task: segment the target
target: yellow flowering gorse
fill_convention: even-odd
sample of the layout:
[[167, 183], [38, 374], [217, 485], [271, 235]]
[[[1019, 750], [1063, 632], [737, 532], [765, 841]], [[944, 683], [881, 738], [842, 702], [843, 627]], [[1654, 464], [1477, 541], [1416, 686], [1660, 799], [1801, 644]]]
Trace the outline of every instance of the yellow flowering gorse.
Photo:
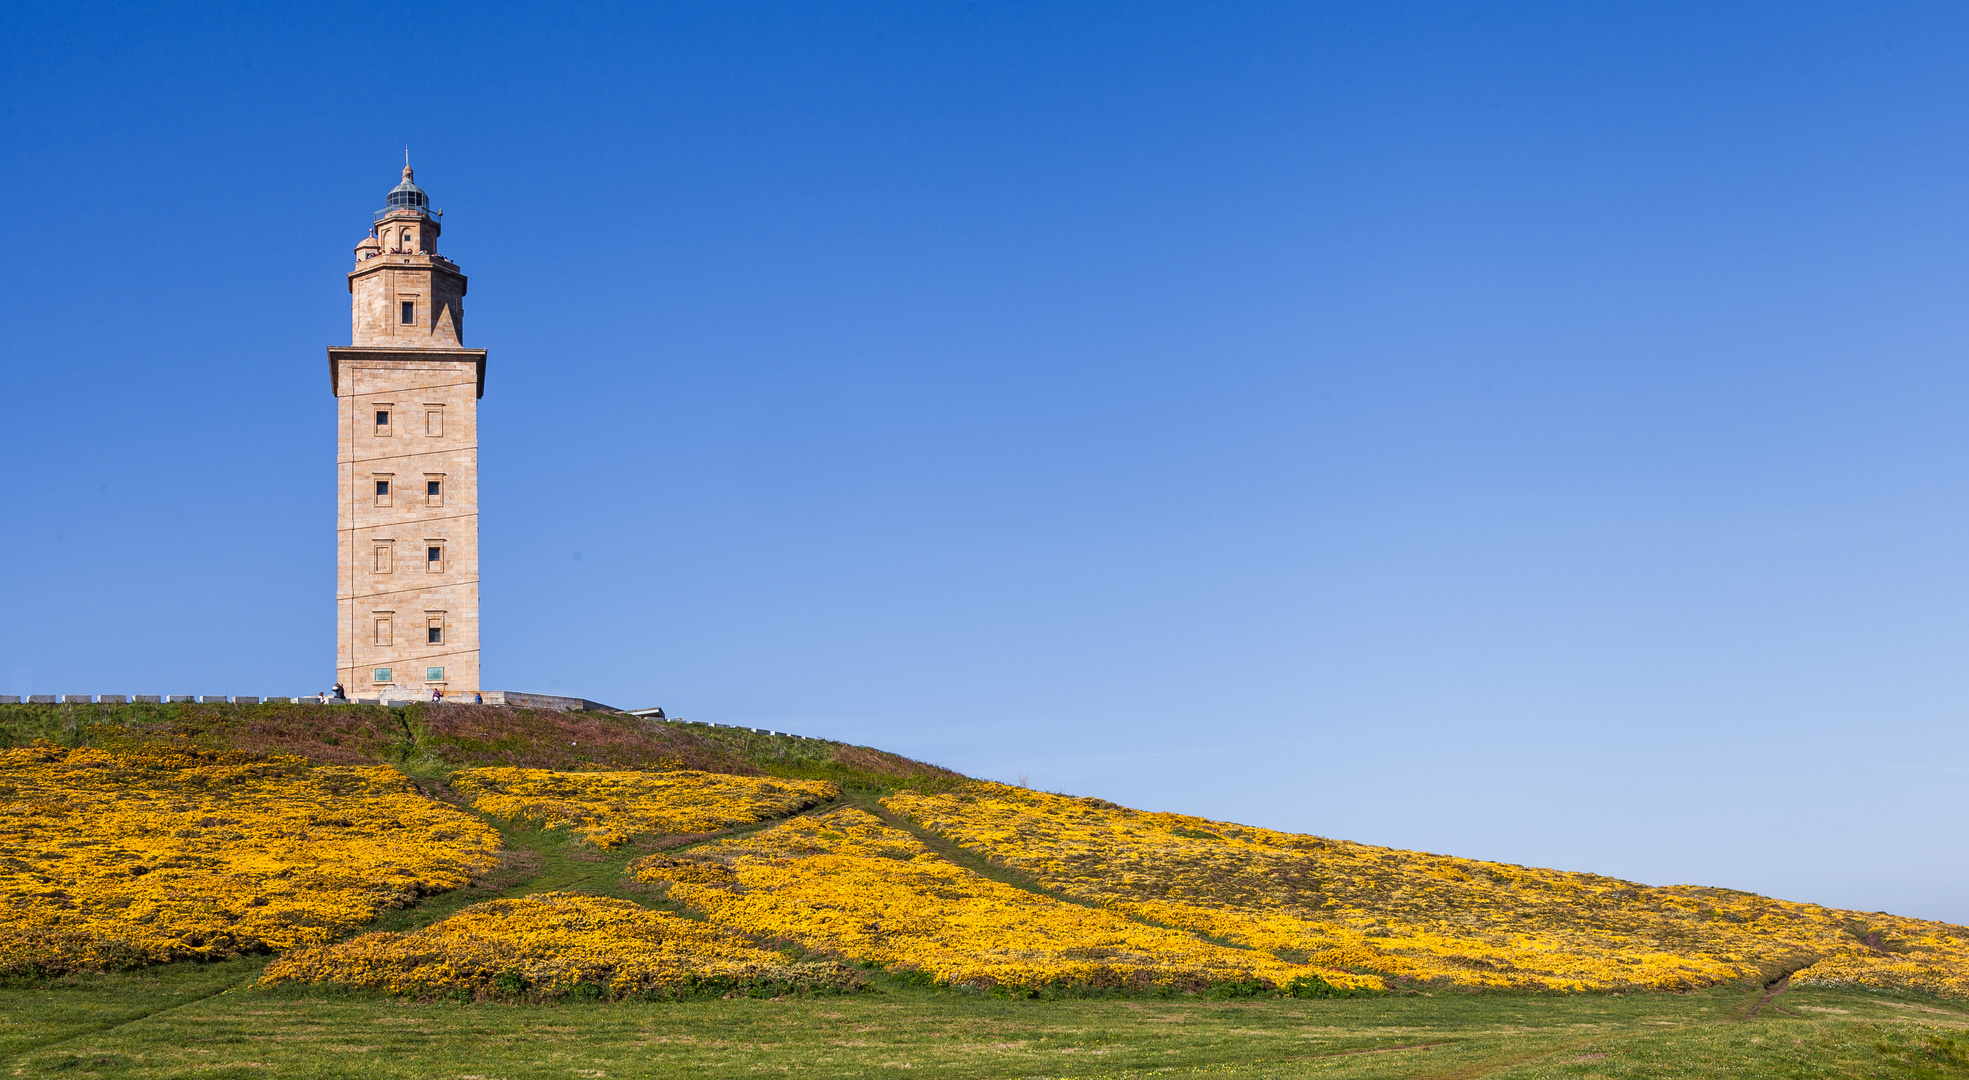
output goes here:
[[1266, 953], [1215, 945], [1183, 931], [1142, 924], [1109, 911], [1061, 901], [995, 881], [944, 860], [915, 838], [860, 809], [846, 808], [786, 822], [756, 835], [720, 840], [675, 857], [650, 856], [629, 865], [642, 881], [667, 883], [669, 896], [708, 913], [714, 922], [757, 936], [785, 938], [894, 971], [919, 970], [937, 983], [1026, 987], [1054, 985], [1191, 987], [1223, 982], [1261, 980], [1280, 986], [1309, 975], [1341, 987], [1379, 985], [1377, 980], [1282, 961]]
[[1729, 890], [1682, 886], [1655, 888], [1605, 877], [1433, 855], [1241, 826], [976, 781], [948, 795], [890, 795], [883, 804], [1000, 864], [1023, 872], [1061, 893], [1152, 921], [1260, 949], [1285, 959], [1467, 986], [1553, 989], [1682, 988], [1777, 975], [1802, 967], [1798, 981], [1910, 987], [1955, 994], [1969, 993], [1969, 928], [1786, 902]]
[[410, 904], [424, 894], [460, 886], [493, 862], [498, 833], [454, 808], [422, 797], [398, 772], [386, 767], [310, 767], [296, 757], [258, 760], [237, 752], [149, 749], [122, 756], [97, 750], [40, 746], [0, 751], [0, 972], [91, 970], [321, 943], [374, 917], [380, 909]]
[[737, 776], [680, 769], [666, 772], [561, 772], [537, 769], [501, 767], [466, 770], [452, 775], [450, 785], [468, 798], [473, 809], [492, 817], [544, 829], [570, 829], [603, 849], [618, 846], [637, 833], [696, 834], [781, 817], [838, 797], [839, 786], [826, 781]]
[[431, 926], [410, 933], [372, 933], [330, 946], [299, 950], [276, 959], [264, 973], [260, 984], [326, 983], [418, 996], [457, 994], [481, 999], [492, 996], [555, 998], [586, 991], [596, 997], [672, 998], [704, 993], [852, 990], [862, 986], [860, 974], [836, 962], [790, 962], [778, 953], [758, 947], [727, 930], [674, 915], [648, 910], [630, 901], [559, 892], [479, 903]]

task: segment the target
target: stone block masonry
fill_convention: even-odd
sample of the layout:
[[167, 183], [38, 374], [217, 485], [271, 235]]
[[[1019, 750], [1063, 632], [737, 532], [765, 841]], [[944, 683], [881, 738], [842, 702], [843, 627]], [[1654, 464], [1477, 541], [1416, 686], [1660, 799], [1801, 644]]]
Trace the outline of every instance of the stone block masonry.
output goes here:
[[457, 696], [480, 688], [477, 400], [483, 394], [486, 352], [463, 347], [462, 327], [466, 277], [435, 249], [443, 226], [407, 166], [368, 235], [357, 246], [347, 285], [351, 300], [351, 345], [328, 348], [331, 388], [338, 401], [337, 679], [350, 697], [427, 698], [433, 689]]

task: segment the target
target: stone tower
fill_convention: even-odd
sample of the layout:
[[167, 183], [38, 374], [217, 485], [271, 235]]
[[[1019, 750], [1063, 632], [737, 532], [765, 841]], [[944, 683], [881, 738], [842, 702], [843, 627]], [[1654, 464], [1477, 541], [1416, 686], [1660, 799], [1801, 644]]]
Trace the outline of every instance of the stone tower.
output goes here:
[[451, 696], [480, 688], [479, 579], [476, 406], [484, 386], [486, 352], [462, 347], [462, 306], [467, 281], [455, 263], [436, 253], [442, 211], [433, 212], [408, 163], [366, 237], [355, 247], [355, 265], [346, 277], [352, 300], [352, 344], [327, 348], [332, 390], [338, 400], [338, 497], [337, 678], [351, 696], [423, 695], [436, 688]]

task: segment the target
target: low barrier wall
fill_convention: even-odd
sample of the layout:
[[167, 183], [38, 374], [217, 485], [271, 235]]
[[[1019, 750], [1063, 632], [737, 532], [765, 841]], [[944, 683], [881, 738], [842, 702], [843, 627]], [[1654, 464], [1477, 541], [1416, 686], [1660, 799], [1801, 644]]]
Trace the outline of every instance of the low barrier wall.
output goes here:
[[699, 726], [755, 733], [765, 735], [817, 741], [833, 741], [771, 729], [697, 721], [691, 721], [680, 718], [662, 718], [659, 722], [693, 726]]
[[[320, 695], [287, 696], [164, 695], [76, 695], [0, 695], [0, 704], [34, 703], [38, 704], [225, 703], [249, 705], [270, 702], [301, 704], [320, 704]], [[448, 695], [437, 704], [471, 704], [475, 696], [483, 698], [482, 703], [564, 711], [622, 711], [588, 699], [508, 691], [485, 691]], [[399, 705], [415, 702], [432, 703], [427, 695], [387, 694], [346, 699], [357, 703]]]
[[274, 697], [204, 695], [104, 695], [0, 695], [0, 704], [19, 704], [23, 703], [54, 704], [209, 703], [256, 704], [266, 701], [297, 702], [305, 699]]

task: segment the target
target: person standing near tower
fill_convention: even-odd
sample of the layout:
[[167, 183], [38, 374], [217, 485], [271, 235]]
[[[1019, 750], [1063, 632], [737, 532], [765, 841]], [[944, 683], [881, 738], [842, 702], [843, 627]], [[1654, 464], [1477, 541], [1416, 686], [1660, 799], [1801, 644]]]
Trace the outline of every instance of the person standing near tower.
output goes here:
[[476, 403], [483, 393], [487, 352], [463, 347], [462, 308], [467, 279], [456, 265], [436, 251], [443, 219], [414, 180], [407, 154], [402, 176], [355, 252], [355, 266], [347, 275], [352, 317], [352, 343], [327, 348], [332, 390], [338, 401], [337, 680], [359, 695], [430, 697], [433, 691], [455, 695], [480, 690], [480, 651]]

